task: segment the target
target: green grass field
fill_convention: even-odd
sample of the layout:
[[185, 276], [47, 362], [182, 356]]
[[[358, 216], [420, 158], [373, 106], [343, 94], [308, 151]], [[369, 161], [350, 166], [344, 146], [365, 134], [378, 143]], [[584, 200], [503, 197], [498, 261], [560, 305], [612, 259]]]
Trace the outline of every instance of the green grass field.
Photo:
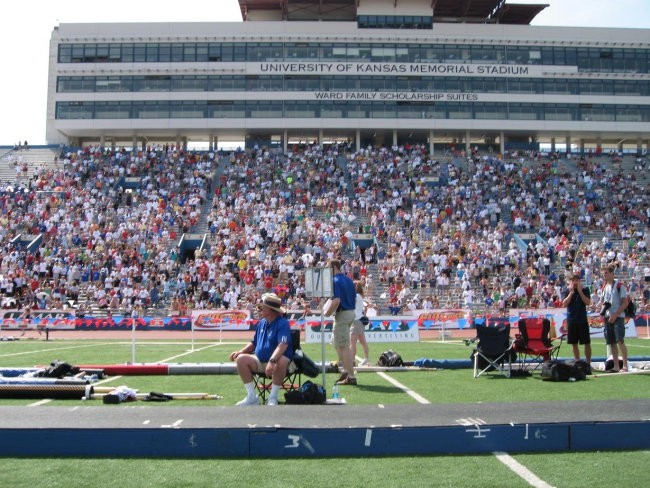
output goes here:
[[[260, 485], [266, 487], [297, 485], [350, 487], [376, 486], [425, 487], [444, 486], [491, 487], [556, 486], [560, 487], [609, 486], [643, 487], [648, 485], [647, 465], [650, 460], [650, 451], [512, 455], [512, 457], [541, 479], [530, 483], [493, 456], [440, 456], [405, 458], [361, 458], [278, 460], [42, 459], [0, 459], [0, 486], [23, 487], [52, 487], [118, 485], [122, 487], [184, 487]], [[542, 381], [538, 374], [525, 378], [510, 379], [495, 375], [473, 379], [471, 369], [397, 372], [390, 376], [431, 403], [509, 402], [648, 398], [650, 374], [611, 375], [572, 383], [551, 383]], [[56, 340], [46, 341], [26, 340], [0, 343], [0, 367], [23, 367], [47, 364], [54, 360], [63, 360], [73, 364], [112, 364], [130, 362], [133, 347], [130, 341]], [[243, 397], [244, 391], [237, 375], [184, 375], [180, 376], [126, 376], [104, 380], [102, 386], [125, 385], [143, 392], [202, 392], [221, 395], [223, 399], [145, 404], [157, 408], [174, 405], [230, 406]], [[193, 350], [189, 341], [143, 341], [136, 344], [136, 362], [170, 362], [174, 363], [225, 362], [229, 353], [241, 346], [242, 341], [222, 342], [195, 341]], [[376, 373], [365, 372], [358, 375], [359, 387], [341, 387], [341, 394], [352, 408], [359, 404], [415, 403], [414, 399]], [[393, 344], [371, 344], [371, 357], [376, 360], [381, 352], [392, 347], [408, 362], [421, 357], [440, 359], [467, 359], [472, 350], [459, 340]], [[650, 341], [630, 338], [628, 345], [630, 356], [650, 356]], [[302, 344], [306, 354], [316, 361], [321, 360], [321, 345]], [[32, 408], [81, 405], [78, 400], [56, 400]], [[0, 400], [0, 405], [32, 405], [36, 400]], [[604, 356], [605, 348], [603, 341], [594, 341], [594, 356]], [[326, 347], [326, 362], [336, 359], [332, 346]], [[84, 405], [103, 405], [100, 399], [85, 401]], [[327, 374], [328, 387], [336, 378], [337, 374]], [[568, 357], [569, 349], [564, 345], [559, 355]]]

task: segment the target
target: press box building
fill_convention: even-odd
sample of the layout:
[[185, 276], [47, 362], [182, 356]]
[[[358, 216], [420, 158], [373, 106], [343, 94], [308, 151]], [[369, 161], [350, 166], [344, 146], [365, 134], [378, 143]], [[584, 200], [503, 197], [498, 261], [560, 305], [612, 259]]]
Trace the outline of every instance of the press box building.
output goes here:
[[369, 144], [424, 143], [431, 145], [488, 146], [497, 151], [546, 143], [551, 148], [614, 148], [646, 152], [650, 135], [650, 30], [601, 28], [530, 26], [531, 20], [548, 5], [520, 5], [498, 0], [239, 0], [243, 22], [59, 24], [51, 36], [46, 138], [49, 143], [139, 146], [156, 141], [183, 144], [193, 140], [213, 147], [220, 141], [246, 141], [246, 145], [262, 144], [285, 148], [293, 142], [347, 140], [359, 147]]

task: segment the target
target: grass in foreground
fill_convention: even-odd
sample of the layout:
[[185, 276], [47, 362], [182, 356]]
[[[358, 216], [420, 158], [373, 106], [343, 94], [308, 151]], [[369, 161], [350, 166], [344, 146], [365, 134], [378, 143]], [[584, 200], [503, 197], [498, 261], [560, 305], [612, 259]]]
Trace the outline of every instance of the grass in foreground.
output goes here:
[[[112, 486], [123, 488], [231, 487], [260, 486], [267, 488], [284, 488], [288, 486], [307, 486], [315, 488], [345, 488], [393, 486], [403, 488], [459, 487], [474, 488], [522, 488], [530, 485], [491, 455], [475, 456], [406, 457], [394, 458], [346, 458], [290, 460], [219, 460], [105, 459], [0, 459], [0, 486], [10, 486], [14, 488], [54, 488]], [[551, 486], [569, 488], [622, 486], [633, 488], [647, 486], [647, 464], [650, 460], [650, 451], [626, 452], [562, 453], [518, 455], [514, 458]]]

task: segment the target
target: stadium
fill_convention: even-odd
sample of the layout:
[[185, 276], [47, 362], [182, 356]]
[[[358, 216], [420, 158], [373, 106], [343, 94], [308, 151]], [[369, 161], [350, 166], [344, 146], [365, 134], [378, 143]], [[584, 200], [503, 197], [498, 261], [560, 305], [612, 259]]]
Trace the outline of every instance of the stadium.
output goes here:
[[446, 147], [491, 149], [497, 153], [515, 149], [561, 148], [580, 153], [608, 149], [639, 153], [648, 150], [648, 31], [639, 29], [533, 27], [528, 23], [546, 6], [510, 4], [500, 0], [457, 2], [453, 0], [370, 1], [338, 0], [325, 2], [271, 1], [239, 1], [244, 22], [198, 23], [61, 24], [53, 30], [50, 48], [47, 142], [59, 144], [141, 147], [151, 143], [173, 143], [180, 148], [194, 142], [215, 148], [219, 141], [245, 141], [246, 147], [262, 146], [286, 149], [295, 143], [349, 141], [356, 147], [425, 144], [430, 153]]
[[[243, 22], [58, 24], [51, 33], [45, 146], [14, 145], [0, 148], [1, 274], [0, 369], [47, 363], [63, 352], [75, 365], [127, 360], [115, 377], [100, 381], [111, 388], [120, 380], [141, 391], [213, 391], [217, 384], [223, 408], [196, 407], [192, 400], [174, 400], [173, 407], [85, 406], [69, 408], [69, 400], [2, 399], [2, 457], [292, 458], [370, 458], [423, 456], [422, 469], [431, 469], [435, 456], [452, 454], [469, 462], [484, 454], [474, 480], [452, 476], [446, 485], [486, 486], [499, 484], [490, 458], [511, 462], [505, 451], [543, 456], [610, 450], [636, 474], [648, 447], [646, 371], [650, 284], [648, 180], [646, 170], [650, 137], [650, 29], [532, 27], [530, 23], [546, 6], [492, 0], [371, 0], [293, 1], [239, 0]], [[398, 347], [410, 365], [401, 369], [365, 369], [358, 387], [344, 392], [350, 406], [288, 406], [262, 415], [233, 406], [242, 391], [238, 377], [192, 374], [189, 378], [137, 376], [138, 360], [152, 375], [179, 360], [213, 372], [215, 359], [227, 363], [231, 345], [250, 338], [258, 319], [256, 306], [265, 292], [280, 295], [292, 326], [301, 329], [304, 350], [316, 359], [329, 331], [315, 312], [321, 304], [304, 282], [310, 268], [323, 268], [333, 257], [344, 260], [344, 272], [364, 285], [369, 310], [366, 334], [373, 354]], [[593, 294], [589, 317], [597, 364], [607, 363], [599, 312], [604, 304], [602, 267], [612, 264], [637, 307], [626, 323], [630, 352], [630, 374], [603, 374], [575, 383], [542, 383], [534, 361], [530, 378], [492, 381], [436, 364], [416, 371], [412, 361], [423, 357], [466, 362], [479, 325], [516, 328], [520, 319], [544, 317], [556, 344], [566, 331], [567, 276], [578, 272]], [[550, 486], [510, 464], [513, 475], [504, 485]], [[576, 476], [565, 469], [560, 475], [540, 468], [541, 477], [563, 485]], [[24, 407], [50, 405], [58, 419]], [[402, 486], [430, 486], [411, 474]], [[605, 458], [593, 471], [601, 476], [611, 467]], [[336, 362], [330, 345], [322, 360]], [[333, 408], [348, 410], [340, 419], [330, 414]], [[566, 345], [553, 351], [570, 356]], [[640, 479], [629, 474], [630, 487]]]

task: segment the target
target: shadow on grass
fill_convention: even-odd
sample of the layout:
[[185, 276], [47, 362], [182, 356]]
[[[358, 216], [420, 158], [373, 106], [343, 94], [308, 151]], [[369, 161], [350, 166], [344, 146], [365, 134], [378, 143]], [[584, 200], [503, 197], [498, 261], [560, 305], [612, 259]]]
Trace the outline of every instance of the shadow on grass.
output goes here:
[[396, 387], [388, 385], [365, 385], [361, 384], [356, 386], [357, 389], [366, 392], [374, 392], [386, 394], [403, 394], [402, 390]]

